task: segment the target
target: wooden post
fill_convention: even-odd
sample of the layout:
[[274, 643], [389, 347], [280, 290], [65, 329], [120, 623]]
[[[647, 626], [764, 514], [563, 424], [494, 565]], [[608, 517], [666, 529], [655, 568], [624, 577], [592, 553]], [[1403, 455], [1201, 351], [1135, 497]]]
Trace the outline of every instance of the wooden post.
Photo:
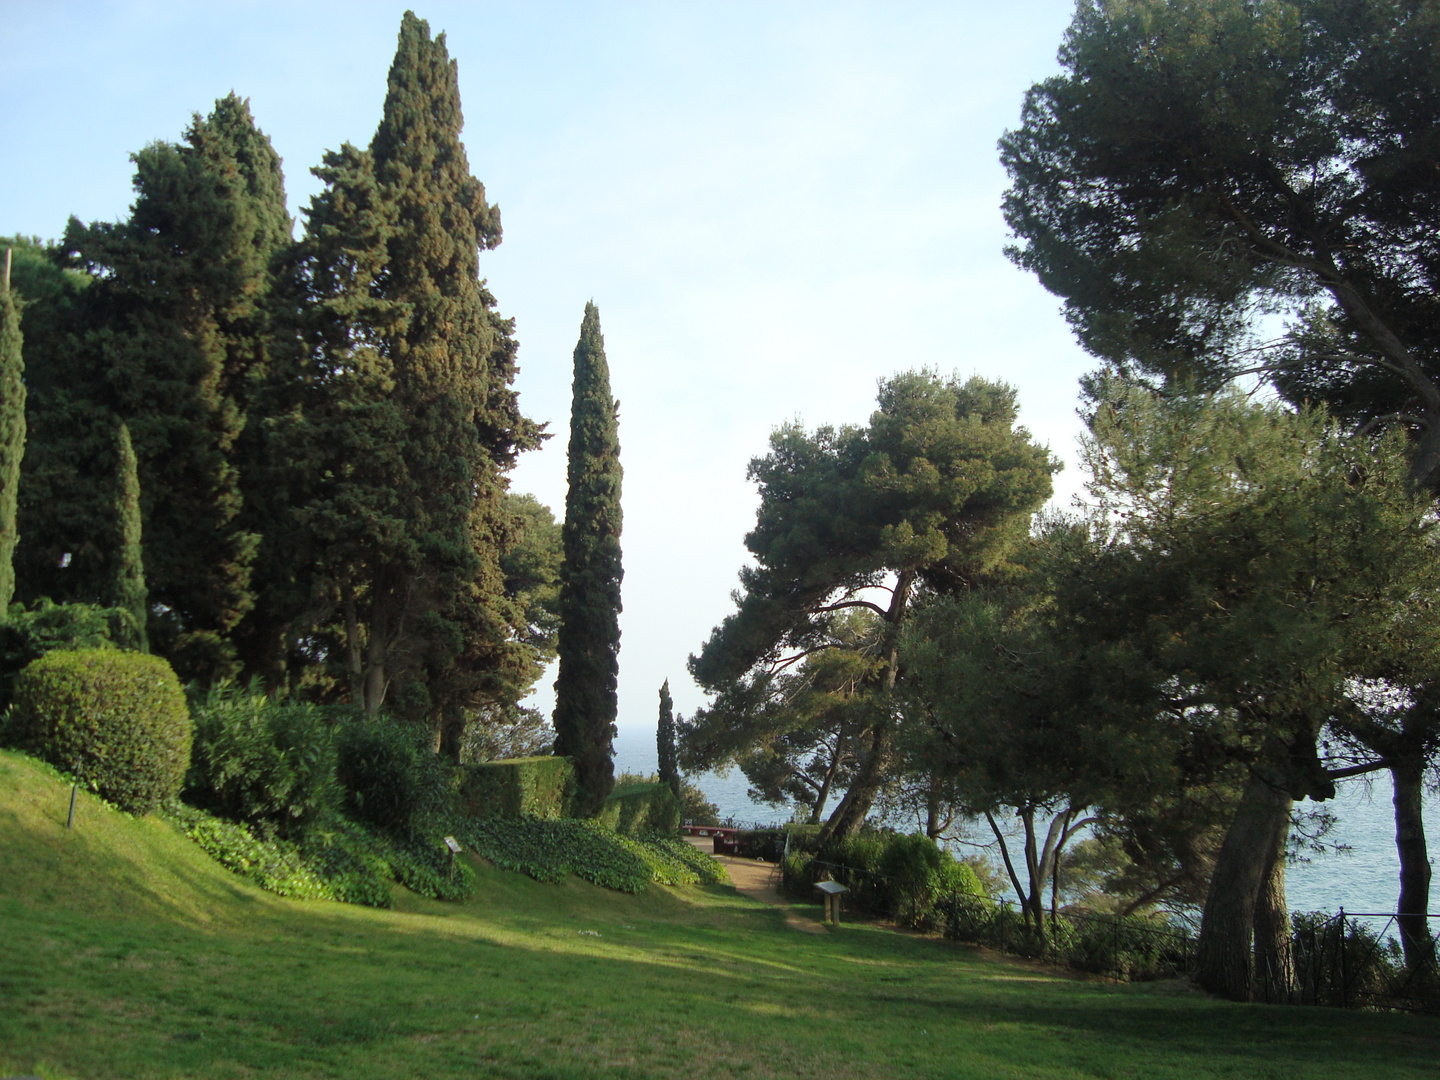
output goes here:
[[66, 829], [68, 830], [72, 829], [75, 815], [76, 803], [78, 788], [78, 782], [72, 785], [72, 790], [69, 802], [69, 809], [67, 818]]
[[4, 276], [4, 290], [8, 293], [10, 289], [12, 254], [12, 249], [8, 246], [5, 253]]

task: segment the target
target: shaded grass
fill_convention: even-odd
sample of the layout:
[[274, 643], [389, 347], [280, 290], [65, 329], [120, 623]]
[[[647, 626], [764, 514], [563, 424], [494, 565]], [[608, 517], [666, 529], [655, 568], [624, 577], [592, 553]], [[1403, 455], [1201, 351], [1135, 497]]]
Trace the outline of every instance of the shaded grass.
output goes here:
[[0, 1074], [37, 1071], [55, 1077], [896, 1077], [1180, 1077], [1309, 1078], [1434, 1076], [1440, 1024], [1424, 1018], [1226, 1004], [1168, 985], [1113, 986], [987, 959], [972, 951], [864, 925], [805, 935], [785, 927], [785, 913], [717, 886], [658, 887], [630, 897], [573, 879], [551, 886], [476, 862], [477, 894], [463, 906], [430, 901], [397, 888], [393, 911], [280, 899], [234, 879], [158, 819], [132, 820], [92, 803], [83, 805], [76, 832], [63, 831], [66, 787], [27, 759], [0, 753]]

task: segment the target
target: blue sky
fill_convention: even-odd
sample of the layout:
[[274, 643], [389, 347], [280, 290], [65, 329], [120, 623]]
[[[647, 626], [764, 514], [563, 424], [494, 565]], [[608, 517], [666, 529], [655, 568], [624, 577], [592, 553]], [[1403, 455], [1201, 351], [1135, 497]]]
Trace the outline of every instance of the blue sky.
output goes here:
[[[480, 259], [502, 311], [518, 320], [521, 405], [559, 436], [520, 464], [513, 482], [563, 513], [571, 354], [586, 300], [598, 303], [621, 417], [625, 567], [620, 724], [653, 725], [658, 684], [668, 676], [681, 712], [701, 703], [684, 663], [728, 610], [756, 502], [744, 472], [776, 424], [798, 417], [807, 424], [865, 422], [879, 377], [919, 367], [1006, 379], [1018, 388], [1023, 422], [1071, 466], [1059, 479], [1062, 503], [1079, 487], [1074, 448], [1077, 378], [1092, 365], [1071, 339], [1054, 298], [1005, 260], [997, 138], [1017, 122], [1024, 90], [1053, 71], [1072, 2], [960, 3], [435, 3], [416, 7], [458, 60], [470, 166], [503, 212], [504, 244]], [[307, 170], [343, 141], [367, 144], [377, 124], [403, 6], [359, 3], [0, 3], [0, 232], [56, 237], [71, 213], [85, 220], [122, 218], [131, 199], [129, 154], [153, 140], [177, 140], [190, 117], [233, 89], [244, 97], [283, 158], [292, 211], [298, 214], [318, 186]], [[548, 678], [536, 702], [549, 710]]]

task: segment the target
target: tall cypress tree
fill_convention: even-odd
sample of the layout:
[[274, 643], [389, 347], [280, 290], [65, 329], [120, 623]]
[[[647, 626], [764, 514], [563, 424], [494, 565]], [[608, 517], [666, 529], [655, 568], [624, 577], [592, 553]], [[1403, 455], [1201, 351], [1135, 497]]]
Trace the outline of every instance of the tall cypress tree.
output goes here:
[[115, 562], [111, 595], [111, 604], [130, 613], [134, 621], [135, 643], [139, 650], [148, 652], [148, 593], [145, 581], [142, 550], [142, 523], [138, 467], [127, 424], [120, 422], [115, 428], [115, 482], [114, 507], [119, 543], [114, 556]]
[[26, 392], [23, 376], [22, 340], [17, 306], [10, 290], [10, 251], [6, 248], [3, 286], [0, 286], [0, 620], [6, 618], [15, 590], [15, 578], [13, 558], [17, 540], [17, 496], [20, 477], [20, 466], [25, 447], [26, 430], [25, 409]]
[[620, 635], [617, 619], [621, 610], [621, 470], [617, 430], [618, 404], [612, 397], [598, 311], [593, 303], [587, 303], [575, 352], [565, 518], [562, 533], [563, 552], [555, 709], [556, 753], [571, 756], [576, 766], [578, 811], [587, 817], [597, 814], [613, 786], [613, 763]]
[[367, 151], [345, 145], [316, 171], [327, 186], [313, 201], [292, 274], [303, 308], [292, 374], [280, 380], [282, 399], [299, 386], [289, 418], [275, 424], [281, 460], [306, 463], [288, 499], [311, 582], [289, 586], [292, 596], [332, 607], [323, 635], [354, 701], [373, 714], [384, 704], [434, 724], [437, 738], [458, 754], [454, 719], [485, 683], [482, 671], [524, 627], [521, 615], [505, 597], [500, 555], [514, 530], [514, 515], [505, 508], [506, 475], [520, 451], [538, 443], [539, 430], [521, 415], [512, 384], [516, 372], [513, 324], [495, 311], [495, 301], [478, 276], [478, 251], [500, 243], [500, 217], [469, 168], [460, 133], [463, 124], [456, 64], [449, 59], [443, 34], [432, 39], [427, 23], [407, 11], [402, 23], [380, 124]]
[[669, 786], [678, 799], [680, 795], [680, 782], [675, 741], [676, 727], [672, 701], [667, 678], [659, 691], [659, 714], [657, 728], [657, 751], [659, 780]]

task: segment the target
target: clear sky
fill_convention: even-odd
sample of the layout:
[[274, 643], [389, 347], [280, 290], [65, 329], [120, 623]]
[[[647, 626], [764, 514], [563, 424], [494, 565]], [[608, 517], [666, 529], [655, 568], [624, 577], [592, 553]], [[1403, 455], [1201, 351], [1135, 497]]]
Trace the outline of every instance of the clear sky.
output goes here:
[[[1004, 379], [1018, 387], [1022, 421], [1069, 465], [1058, 481], [1062, 503], [1080, 486], [1075, 457], [1077, 377], [1093, 365], [1072, 340], [1053, 297], [1005, 260], [997, 138], [1017, 123], [1024, 90], [1052, 73], [1072, 0], [858, 4], [777, 2], [491, 3], [471, 1], [417, 6], [458, 61], [470, 167], [503, 213], [504, 243], [480, 261], [502, 311], [518, 320], [521, 406], [558, 436], [519, 466], [512, 481], [563, 514], [571, 357], [586, 300], [598, 304], [621, 418], [625, 569], [619, 724], [654, 725], [658, 685], [668, 677], [681, 712], [702, 703], [684, 662], [728, 611], [756, 501], [744, 471], [779, 422], [864, 423], [880, 377], [919, 367]], [[131, 199], [129, 154], [153, 140], [177, 140], [191, 117], [231, 90], [243, 95], [284, 160], [291, 210], [298, 215], [318, 186], [307, 170], [343, 141], [368, 144], [379, 117], [403, 5], [374, 3], [52, 2], [0, 1], [0, 233], [58, 237], [69, 214], [88, 221], [124, 217]], [[550, 710], [549, 677], [535, 703]]]

